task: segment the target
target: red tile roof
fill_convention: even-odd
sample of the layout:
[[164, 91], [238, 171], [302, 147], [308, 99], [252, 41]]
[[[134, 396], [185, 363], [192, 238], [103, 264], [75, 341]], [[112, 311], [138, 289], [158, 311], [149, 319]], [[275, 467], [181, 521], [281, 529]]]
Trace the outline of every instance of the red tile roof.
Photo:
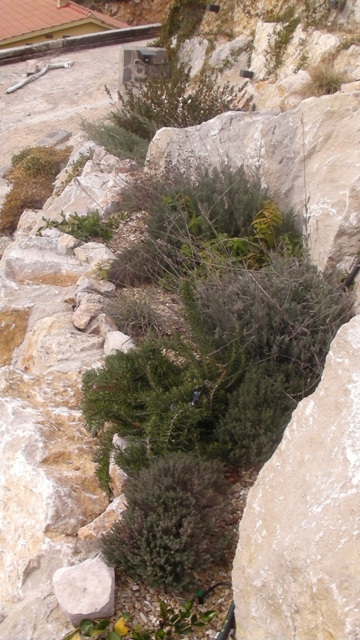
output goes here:
[[94, 11], [70, 1], [65, 6], [58, 8], [57, 4], [57, 0], [0, 0], [0, 41], [10, 38], [27, 34], [31, 35], [31, 32], [58, 27], [67, 24], [82, 21], [88, 19], [103, 23], [107, 28], [114, 29], [118, 29], [128, 27], [128, 25], [99, 12]]

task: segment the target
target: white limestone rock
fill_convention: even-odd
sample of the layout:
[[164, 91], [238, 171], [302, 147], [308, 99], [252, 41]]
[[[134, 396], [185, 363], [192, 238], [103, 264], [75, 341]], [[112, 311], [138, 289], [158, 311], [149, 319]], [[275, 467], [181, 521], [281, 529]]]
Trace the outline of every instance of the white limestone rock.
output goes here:
[[275, 82], [264, 82], [256, 83], [254, 89], [254, 98], [256, 105], [258, 111], [280, 110], [282, 111], [295, 108], [302, 102], [304, 98], [302, 92], [304, 88], [310, 80], [310, 74], [306, 71], [301, 70], [296, 73], [292, 73]]
[[98, 269], [109, 267], [116, 258], [115, 254], [102, 243], [88, 242], [79, 247], [74, 250], [75, 255], [81, 263], [88, 265], [88, 270], [86, 274], [87, 276], [91, 276], [92, 270], [95, 274]]
[[190, 78], [193, 78], [202, 68], [205, 61], [206, 51], [209, 43], [207, 39], [199, 36], [197, 36], [185, 41], [181, 46], [179, 52], [179, 60], [190, 68]]
[[240, 59], [247, 64], [247, 50], [250, 45], [251, 41], [250, 37], [247, 35], [242, 35], [232, 40], [224, 43], [215, 43], [215, 48], [209, 59], [210, 66], [216, 69], [223, 69], [223, 67], [229, 65], [233, 66]]
[[126, 501], [124, 495], [119, 495], [113, 500], [102, 514], [88, 524], [80, 528], [77, 535], [79, 539], [88, 543], [90, 542], [93, 550], [100, 550], [101, 544], [101, 537], [111, 529], [113, 525], [121, 519], [122, 515], [126, 509]]
[[[73, 562], [85, 556], [73, 537], [80, 527], [98, 516], [106, 507], [106, 497], [97, 485], [94, 474], [93, 452], [81, 430], [81, 415], [71, 406], [75, 403], [72, 395], [76, 387], [74, 377], [48, 375], [45, 380], [23, 375], [10, 367], [1, 367], [0, 372], [0, 501], [1, 507], [0, 530], [1, 551], [0, 558], [0, 612], [5, 618], [0, 624], [0, 639], [31, 640], [39, 637], [41, 627], [46, 637], [62, 637], [64, 633], [64, 622], [60, 620], [51, 591], [51, 581], [54, 571], [66, 562]], [[27, 397], [28, 401], [15, 398], [10, 394]], [[29, 615], [24, 617], [26, 609]], [[21, 624], [18, 616], [21, 612]]]
[[86, 618], [91, 619], [111, 617], [114, 613], [115, 599], [115, 576], [114, 569], [107, 566], [100, 557], [89, 559], [80, 564], [59, 569], [55, 573], [53, 579], [54, 592], [61, 609], [74, 626], [78, 626], [81, 621]]
[[308, 63], [311, 66], [316, 66], [326, 61], [330, 55], [335, 53], [340, 43], [339, 37], [331, 33], [326, 33], [316, 30], [311, 34], [307, 36], [307, 50], [309, 54]]
[[273, 40], [276, 36], [276, 33], [279, 31], [280, 27], [277, 23], [267, 23], [260, 21], [258, 21], [256, 28], [253, 47], [253, 52], [251, 58], [250, 68], [254, 73], [256, 80], [260, 81], [268, 77], [269, 59], [268, 55], [269, 49], [269, 42]]
[[37, 321], [27, 334], [24, 341], [13, 360], [14, 365], [28, 372], [42, 375], [54, 371], [65, 373], [78, 371], [82, 371], [93, 366], [93, 363], [101, 360], [103, 353], [103, 340], [102, 336], [89, 335], [79, 331], [74, 327], [72, 312], [54, 314], [48, 317], [44, 317]]
[[106, 336], [104, 346], [104, 352], [105, 356], [113, 354], [117, 351], [121, 351], [125, 353], [134, 348], [135, 348], [135, 345], [131, 338], [125, 334], [119, 331], [109, 331]]
[[296, 636], [297, 640], [317, 640], [321, 638], [356, 640], [360, 629], [360, 610], [358, 606], [360, 587], [359, 555], [360, 551], [359, 531], [360, 527], [359, 497], [360, 481], [360, 315], [340, 329], [331, 346], [321, 382], [314, 393], [299, 404], [277, 450], [261, 471], [254, 487], [250, 490], [245, 511], [240, 526], [240, 535], [233, 571], [234, 600], [236, 607], [236, 640], [287, 640]]
[[[100, 147], [95, 147], [93, 158], [86, 163], [81, 176], [74, 177], [68, 185], [57, 195], [59, 189], [55, 187], [54, 195], [46, 202], [43, 208], [44, 217], [50, 220], [61, 221], [61, 212], [67, 220], [71, 214], [76, 213], [80, 216], [86, 216], [96, 210], [103, 219], [117, 210], [119, 192], [129, 182], [129, 177], [124, 171], [124, 166], [121, 160], [110, 154]], [[70, 171], [72, 166], [67, 164]], [[133, 170], [129, 166], [129, 171]]]
[[27, 283], [68, 286], [76, 282], [80, 276], [86, 272], [86, 266], [78, 260], [70, 249], [65, 254], [58, 237], [30, 237], [16, 240], [8, 246], [3, 255], [0, 262], [0, 268], [4, 269], [5, 276], [20, 283]]
[[116, 288], [114, 284], [106, 280], [99, 279], [88, 276], [84, 276], [79, 279], [76, 285], [76, 294], [81, 291], [84, 291], [98, 293], [104, 295], [111, 295], [115, 292]]
[[94, 318], [90, 321], [85, 330], [85, 334], [86, 333], [102, 336], [100, 337], [106, 338], [106, 335], [111, 331], [117, 331], [117, 327], [114, 321], [104, 313], [100, 313]]
[[0, 236], [0, 258], [1, 258], [6, 248], [11, 244], [12, 240], [7, 236]]
[[[115, 463], [114, 458], [114, 449], [110, 456], [109, 474], [110, 480], [110, 486], [112, 493], [115, 497], [121, 496], [126, 482], [129, 476]], [[122, 437], [117, 434], [113, 435], [113, 448], [120, 450], [125, 449], [127, 444], [126, 439]]]
[[77, 306], [73, 314], [73, 323], [76, 328], [83, 330], [87, 327], [91, 319], [95, 317], [103, 310], [104, 298], [99, 294], [83, 292], [81, 295], [77, 294]]
[[342, 73], [346, 77], [348, 81], [360, 81], [360, 46], [355, 44], [346, 49], [341, 50], [337, 56], [334, 62], [334, 69], [338, 72]]

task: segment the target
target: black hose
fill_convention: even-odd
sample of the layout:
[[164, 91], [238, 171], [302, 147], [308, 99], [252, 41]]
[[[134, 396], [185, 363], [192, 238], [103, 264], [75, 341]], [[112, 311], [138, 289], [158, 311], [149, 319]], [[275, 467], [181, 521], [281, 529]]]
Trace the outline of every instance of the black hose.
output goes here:
[[226, 617], [222, 627], [217, 638], [217, 640], [226, 640], [228, 637], [230, 632], [234, 627], [235, 629], [235, 607], [234, 603], [232, 603], [229, 609]]

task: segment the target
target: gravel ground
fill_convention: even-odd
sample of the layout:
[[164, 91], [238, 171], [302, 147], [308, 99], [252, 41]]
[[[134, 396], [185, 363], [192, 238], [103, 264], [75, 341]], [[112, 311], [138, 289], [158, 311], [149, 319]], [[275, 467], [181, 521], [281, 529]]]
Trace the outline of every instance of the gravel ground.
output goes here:
[[[241, 473], [237, 478], [229, 478], [229, 504], [231, 505], [228, 523], [234, 533], [234, 543], [229, 552], [227, 562], [222, 568], [211, 567], [202, 573], [197, 575], [197, 587], [194, 591], [179, 597], [175, 594], [163, 593], [150, 588], [139, 582], [135, 584], [129, 577], [118, 573], [116, 587], [116, 620], [122, 613], [130, 613], [133, 617], [134, 623], [142, 625], [146, 628], [155, 625], [158, 618], [160, 601], [164, 601], [177, 610], [187, 601], [194, 598], [194, 612], [214, 610], [218, 613], [210, 625], [196, 630], [189, 638], [195, 639], [214, 638], [220, 630], [232, 601], [231, 580], [232, 563], [236, 547], [239, 522], [244, 509], [248, 492], [256, 478], [256, 474], [253, 470]], [[204, 590], [219, 582], [226, 583], [220, 585], [207, 596], [203, 605], [197, 604], [196, 591], [198, 587]]]

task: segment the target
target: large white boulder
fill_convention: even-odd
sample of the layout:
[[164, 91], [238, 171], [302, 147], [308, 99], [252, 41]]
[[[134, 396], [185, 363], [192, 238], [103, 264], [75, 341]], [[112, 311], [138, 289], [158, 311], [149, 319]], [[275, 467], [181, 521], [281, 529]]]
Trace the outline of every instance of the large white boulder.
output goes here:
[[360, 315], [340, 329], [331, 346], [322, 379], [315, 392], [299, 404], [277, 450], [261, 471], [255, 485], [250, 491], [240, 529], [240, 534], [233, 572], [234, 599], [236, 607], [236, 634], [237, 640], [316, 640], [328, 638], [339, 640], [357, 640], [360, 627], [360, 611], [359, 607], [360, 577], [359, 559], [360, 551], [360, 521], [359, 502], [360, 480]]

